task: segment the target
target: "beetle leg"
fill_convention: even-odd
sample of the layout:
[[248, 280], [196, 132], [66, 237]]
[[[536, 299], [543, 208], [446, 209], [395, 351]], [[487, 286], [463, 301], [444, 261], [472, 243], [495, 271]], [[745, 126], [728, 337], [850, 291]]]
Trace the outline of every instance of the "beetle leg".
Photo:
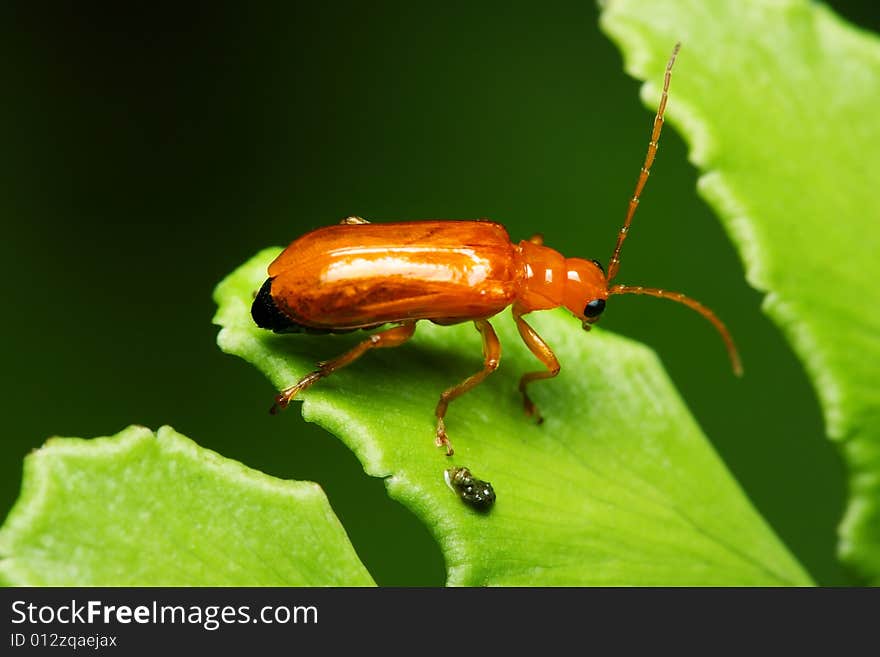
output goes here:
[[500, 360], [501, 346], [496, 334], [488, 320], [482, 319], [473, 321], [475, 326], [482, 336], [484, 364], [482, 370], [472, 375], [460, 383], [444, 391], [441, 395], [435, 411], [437, 419], [436, 439], [435, 444], [439, 447], [446, 446], [446, 456], [452, 456], [454, 451], [446, 433], [445, 422], [445, 415], [450, 402], [473, 388], [480, 383], [490, 374], [497, 369]]
[[526, 373], [521, 378], [519, 384], [519, 390], [522, 395], [525, 410], [528, 415], [536, 418], [539, 424], [543, 422], [543, 418], [527, 393], [526, 386], [533, 381], [555, 377], [560, 372], [560, 365], [554, 353], [537, 333], [522, 317], [523, 311], [514, 305], [513, 314], [516, 325], [522, 340], [534, 355], [546, 366], [547, 370]]
[[350, 225], [369, 224], [370, 222], [360, 217], [356, 216], [350, 216], [341, 220], [339, 224], [346, 225]]
[[269, 412], [275, 414], [280, 410], [285, 409], [293, 398], [319, 380], [328, 376], [337, 370], [350, 364], [372, 349], [397, 347], [411, 338], [415, 331], [415, 320], [374, 334], [337, 358], [319, 363], [317, 369], [308, 374], [295, 384], [281, 391], [275, 398], [275, 402]]

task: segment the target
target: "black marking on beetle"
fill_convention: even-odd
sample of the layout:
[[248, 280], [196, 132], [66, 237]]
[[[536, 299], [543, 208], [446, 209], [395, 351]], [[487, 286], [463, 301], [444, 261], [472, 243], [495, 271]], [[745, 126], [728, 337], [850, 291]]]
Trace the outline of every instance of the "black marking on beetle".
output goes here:
[[294, 332], [301, 332], [303, 327], [291, 321], [289, 317], [279, 309], [271, 295], [271, 289], [273, 278], [268, 278], [261, 287], [254, 300], [251, 310], [251, 315], [255, 322], [260, 328], [269, 329], [277, 333]]
[[293, 320], [290, 315], [279, 308], [272, 296], [271, 291], [273, 277], [266, 280], [255, 297], [251, 310], [252, 317], [257, 325], [262, 328], [271, 330], [276, 333], [301, 333], [318, 335], [350, 333], [359, 330], [369, 330], [382, 325], [381, 323], [357, 328], [341, 328], [315, 327], [299, 323]]

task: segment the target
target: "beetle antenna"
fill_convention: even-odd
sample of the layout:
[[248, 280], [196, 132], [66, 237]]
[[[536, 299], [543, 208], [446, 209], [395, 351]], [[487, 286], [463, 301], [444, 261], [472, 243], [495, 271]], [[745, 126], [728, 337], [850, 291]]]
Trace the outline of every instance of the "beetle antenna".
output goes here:
[[617, 284], [608, 289], [609, 295], [618, 294], [637, 294], [669, 299], [687, 306], [700, 314], [712, 323], [723, 339], [732, 365], [733, 371], [736, 376], [742, 376], [743, 370], [740, 358], [732, 337], [724, 323], [708, 308], [697, 301], [681, 293], [653, 288], [647, 288], [640, 286], [632, 286]]
[[658, 142], [664, 121], [664, 116], [668, 95], [668, 89], [670, 84], [672, 68], [680, 48], [681, 43], [676, 43], [666, 67], [661, 98], [655, 118], [646, 156], [632, 197], [630, 201], [624, 224], [619, 231], [615, 248], [609, 264], [606, 280], [609, 283], [614, 279], [618, 271], [620, 262], [619, 258], [622, 245], [626, 238], [634, 215], [638, 206], [641, 194], [650, 174], [650, 170], [655, 158], [658, 146]]

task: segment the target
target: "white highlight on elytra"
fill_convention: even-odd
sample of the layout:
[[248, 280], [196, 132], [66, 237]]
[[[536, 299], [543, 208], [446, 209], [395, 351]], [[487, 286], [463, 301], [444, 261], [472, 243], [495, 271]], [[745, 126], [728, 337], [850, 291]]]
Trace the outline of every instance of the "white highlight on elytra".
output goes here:
[[426, 253], [436, 253], [436, 249], [429, 249], [417, 247], [394, 248], [394, 255], [377, 256], [388, 252], [387, 248], [372, 250], [360, 248], [350, 257], [345, 257], [345, 252], [332, 254], [343, 257], [329, 264], [321, 274], [321, 283], [330, 283], [361, 278], [402, 276], [424, 280], [464, 285], [474, 287], [484, 282], [489, 276], [491, 268], [488, 260], [469, 248], [458, 248], [449, 251], [469, 261], [465, 267], [459, 262], [454, 262], [452, 266], [417, 257], [406, 257], [411, 255], [416, 256]]

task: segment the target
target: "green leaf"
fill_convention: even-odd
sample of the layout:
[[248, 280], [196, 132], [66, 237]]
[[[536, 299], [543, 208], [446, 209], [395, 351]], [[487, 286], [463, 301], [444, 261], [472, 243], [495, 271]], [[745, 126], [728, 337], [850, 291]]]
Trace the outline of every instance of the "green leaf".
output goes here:
[[[386, 478], [389, 493], [423, 519], [438, 539], [447, 562], [449, 584], [458, 585], [747, 585], [807, 585], [811, 580], [756, 513], [699, 430], [653, 354], [643, 346], [596, 329], [587, 336], [573, 317], [554, 312], [531, 314], [530, 321], [551, 344], [564, 365], [559, 378], [535, 385], [534, 397], [547, 419], [540, 427], [525, 417], [516, 386], [520, 373], [540, 368], [518, 337], [507, 313], [493, 320], [505, 349], [500, 369], [485, 382], [451, 405], [446, 424], [457, 453], [451, 459], [434, 446], [434, 409], [439, 393], [481, 366], [479, 337], [469, 323], [445, 328], [421, 322], [412, 341], [396, 349], [375, 351], [306, 391], [302, 414], [339, 436], [355, 452], [369, 474]], [[339, 336], [277, 335], [254, 326], [249, 307], [278, 248], [263, 251], [224, 280], [215, 291], [220, 347], [258, 366], [278, 388], [291, 384], [313, 368], [316, 360], [335, 356], [364, 337], [362, 333]], [[492, 482], [499, 499], [486, 515], [465, 506], [444, 483], [443, 471], [453, 465], [470, 467], [476, 477]]]
[[359, 560], [318, 484], [277, 480], [204, 449], [167, 426], [155, 433], [135, 425], [112, 437], [90, 440], [54, 438], [26, 458], [22, 493], [0, 532], [0, 579], [9, 585], [94, 586], [155, 586], [372, 585], [373, 581]]
[[840, 529], [839, 554], [873, 584], [880, 584], [880, 289], [880, 201], [875, 190], [880, 163], [880, 83], [880, 39], [847, 24], [820, 3], [797, 0], [765, 2], [674, 0], [662, 3], [615, 0], [605, 3], [601, 25], [625, 53], [627, 71], [646, 81], [644, 98], [655, 105], [664, 66], [675, 41], [682, 41], [666, 118], [680, 126], [691, 147], [691, 159], [703, 172], [697, 189], [716, 210], [743, 257], [751, 285], [767, 293], [763, 308], [784, 332], [804, 364], [822, 404], [828, 435], [840, 445], [849, 469], [850, 502]]

